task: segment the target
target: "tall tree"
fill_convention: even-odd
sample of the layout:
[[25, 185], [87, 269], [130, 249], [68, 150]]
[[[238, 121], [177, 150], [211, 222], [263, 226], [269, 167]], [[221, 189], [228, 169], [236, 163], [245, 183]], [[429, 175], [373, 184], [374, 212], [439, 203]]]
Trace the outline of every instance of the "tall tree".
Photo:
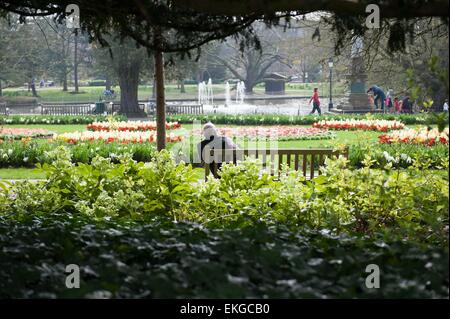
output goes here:
[[262, 82], [268, 70], [276, 64], [287, 64], [286, 56], [281, 52], [277, 42], [274, 40], [275, 36], [271, 31], [265, 28], [265, 26], [260, 25], [256, 28], [260, 34], [261, 44], [261, 50], [255, 50], [251, 48], [246, 48], [242, 49], [235, 41], [231, 39], [223, 44], [221, 50], [209, 51], [208, 54], [214, 58], [219, 63], [226, 67], [234, 77], [244, 82], [247, 93], [252, 93], [254, 88], [258, 83]]
[[139, 83], [144, 67], [148, 67], [149, 58], [146, 49], [141, 47], [137, 47], [133, 40], [127, 39], [121, 39], [112, 37], [108, 39], [110, 45], [108, 49], [97, 45], [95, 57], [99, 60], [97, 63], [102, 70], [112, 70], [119, 83], [121, 98], [120, 112], [132, 117], [137, 116], [144, 116], [138, 105], [138, 91]]

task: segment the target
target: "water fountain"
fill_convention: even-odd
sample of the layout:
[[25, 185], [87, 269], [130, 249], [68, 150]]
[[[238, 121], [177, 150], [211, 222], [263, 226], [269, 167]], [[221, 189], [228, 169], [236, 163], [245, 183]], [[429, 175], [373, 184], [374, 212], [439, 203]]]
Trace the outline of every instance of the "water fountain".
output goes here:
[[209, 105], [213, 105], [213, 96], [214, 96], [212, 83], [211, 79], [209, 79], [207, 84], [204, 82], [200, 82], [198, 86], [198, 104]]
[[210, 78], [207, 85], [205, 82], [200, 82], [198, 85], [198, 104], [209, 105], [213, 105], [214, 99], [214, 93], [212, 87], [212, 82]]
[[208, 105], [214, 105], [213, 100], [214, 95], [213, 93], [213, 89], [212, 80], [210, 77], [207, 84], [207, 93]]
[[198, 84], [198, 103], [203, 105], [205, 113], [243, 114], [253, 113], [254, 114], [281, 114], [298, 115], [307, 114], [311, 111], [308, 105], [308, 98], [302, 98], [302, 101], [283, 102], [282, 104], [274, 103], [250, 103], [245, 103], [245, 85], [243, 81], [236, 83], [236, 91], [235, 96], [231, 97], [231, 86], [229, 82], [225, 82], [225, 88], [224, 101], [218, 104], [214, 105], [213, 87], [212, 80], [210, 79], [206, 82], [202, 82]]
[[226, 82], [225, 87], [225, 105], [223, 106], [228, 107], [231, 103], [231, 97], [230, 90], [230, 86], [229, 82]]
[[198, 85], [198, 104], [206, 104], [204, 103], [206, 100], [206, 93], [205, 82], [200, 82]]
[[245, 92], [245, 85], [243, 81], [241, 81], [237, 83], [236, 92], [236, 103], [239, 104], [244, 104]]

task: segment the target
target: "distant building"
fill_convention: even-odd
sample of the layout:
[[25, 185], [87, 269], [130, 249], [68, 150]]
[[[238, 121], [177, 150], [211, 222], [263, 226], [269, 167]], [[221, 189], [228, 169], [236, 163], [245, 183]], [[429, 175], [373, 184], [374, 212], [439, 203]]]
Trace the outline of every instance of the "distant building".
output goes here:
[[265, 86], [265, 93], [268, 94], [274, 94], [281, 95], [285, 94], [285, 83], [289, 81], [289, 77], [283, 75], [275, 72], [274, 73], [270, 73], [265, 76], [263, 80], [264, 80]]

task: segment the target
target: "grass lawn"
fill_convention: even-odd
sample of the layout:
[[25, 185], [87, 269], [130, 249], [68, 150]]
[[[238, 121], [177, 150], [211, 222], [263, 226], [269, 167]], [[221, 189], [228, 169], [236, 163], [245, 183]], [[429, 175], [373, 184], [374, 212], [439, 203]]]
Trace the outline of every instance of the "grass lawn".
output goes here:
[[[92, 102], [99, 101], [104, 91], [104, 87], [96, 87], [82, 86], [79, 93], [71, 92], [72, 88], [67, 92], [63, 92], [61, 87], [37, 88], [40, 102]], [[322, 84], [309, 83], [305, 85], [301, 84], [294, 84], [286, 86], [286, 94], [294, 96], [310, 96], [313, 87], [319, 87], [320, 93], [323, 97], [328, 96], [328, 85]], [[198, 95], [197, 85], [185, 85], [185, 93], [180, 93], [180, 89], [175, 84], [169, 84], [165, 86], [166, 99], [178, 99], [182, 98], [191, 99], [196, 99]], [[27, 89], [19, 88], [6, 88], [3, 91], [5, 97], [12, 97], [31, 96]], [[149, 100], [152, 95], [152, 86], [146, 85], [140, 85], [138, 92], [138, 100]], [[225, 91], [224, 84], [213, 84], [214, 96], [223, 98]], [[263, 95], [265, 90], [264, 85], [259, 85], [254, 88], [254, 95]], [[342, 94], [344, 90], [340, 85], [333, 90], [333, 94]], [[116, 100], [120, 100], [120, 89], [117, 85], [114, 89], [116, 94]], [[233, 98], [233, 90], [232, 95]]]
[[1, 169], [0, 170], [0, 180], [4, 179], [5, 180], [11, 180], [32, 179], [41, 179], [45, 178], [45, 174], [41, 171], [37, 169], [21, 168], [3, 168]]

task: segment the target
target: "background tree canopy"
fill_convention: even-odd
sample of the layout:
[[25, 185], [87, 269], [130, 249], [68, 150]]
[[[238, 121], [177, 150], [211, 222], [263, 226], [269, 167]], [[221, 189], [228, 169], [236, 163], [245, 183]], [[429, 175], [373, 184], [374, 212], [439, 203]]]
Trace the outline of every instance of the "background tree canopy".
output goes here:
[[[289, 28], [290, 19], [312, 12], [323, 11], [330, 13], [324, 18], [338, 34], [335, 41], [337, 51], [342, 47], [349, 34], [354, 35], [362, 35], [369, 31], [364, 24], [367, 14], [365, 10], [367, 4], [372, 3], [379, 4], [383, 20], [383, 30], [389, 29], [389, 46], [392, 51], [404, 49], [408, 36], [413, 36], [414, 18], [421, 17], [441, 17], [448, 26], [448, 1], [443, 0], [413, 1], [394, 0], [388, 1], [371, 0], [349, 1], [339, 0], [335, 1], [327, 0], [308, 1], [304, 0], [292, 1], [284, 0], [270, 1], [188, 0], [155, 0], [149, 1], [135, 0], [131, 3], [118, 0], [94, 2], [87, 0], [69, 0], [57, 1], [35, 0], [14, 0], [0, 3], [0, 8], [7, 12], [13, 12], [22, 16], [53, 15], [60, 21], [66, 17], [65, 9], [68, 4], [74, 3], [80, 7], [81, 27], [88, 32], [91, 37], [106, 45], [105, 35], [110, 33], [112, 29], [116, 30], [124, 37], [131, 37], [139, 44], [152, 50], [166, 52], [187, 52], [213, 40], [223, 39], [232, 35], [240, 38], [241, 47], [251, 44], [259, 48], [259, 40], [252, 27], [253, 21], [260, 20], [270, 26], [282, 24]], [[160, 39], [154, 36], [162, 31], [166, 34]]]

